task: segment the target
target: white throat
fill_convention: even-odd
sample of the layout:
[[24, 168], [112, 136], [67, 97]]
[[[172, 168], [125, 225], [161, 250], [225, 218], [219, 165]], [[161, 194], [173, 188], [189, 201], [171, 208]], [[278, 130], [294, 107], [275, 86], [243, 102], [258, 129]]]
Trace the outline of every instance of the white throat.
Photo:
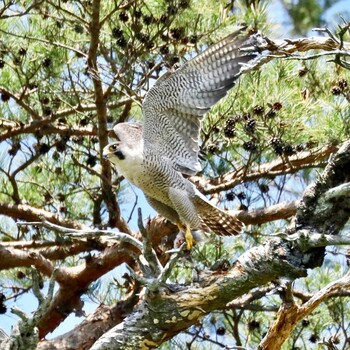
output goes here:
[[143, 142], [139, 142], [141, 143], [136, 147], [131, 148], [124, 144], [120, 145], [120, 149], [123, 154], [125, 158], [120, 160], [116, 155], [111, 160], [116, 166], [119, 173], [132, 183], [138, 186], [137, 180], [140, 176], [140, 173], [143, 169], [142, 165], [143, 161]]

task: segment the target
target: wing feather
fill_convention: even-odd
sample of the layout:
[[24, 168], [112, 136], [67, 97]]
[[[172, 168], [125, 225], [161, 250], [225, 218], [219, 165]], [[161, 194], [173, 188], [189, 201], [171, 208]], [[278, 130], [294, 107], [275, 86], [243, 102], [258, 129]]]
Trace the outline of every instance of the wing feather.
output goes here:
[[257, 56], [257, 51], [247, 54], [239, 50], [245, 46], [254, 46], [262, 40], [259, 36], [246, 34], [240, 36], [242, 29], [228, 36], [199, 55], [174, 72], [168, 72], [157, 81], [147, 94], [143, 104], [144, 126], [143, 134], [144, 142], [144, 151], [155, 152], [162, 155], [177, 170], [190, 175], [197, 173], [201, 168], [198, 160], [200, 127], [203, 116], [216, 103], [226, 95], [227, 91], [233, 87], [240, 73], [242, 64], [246, 64]]

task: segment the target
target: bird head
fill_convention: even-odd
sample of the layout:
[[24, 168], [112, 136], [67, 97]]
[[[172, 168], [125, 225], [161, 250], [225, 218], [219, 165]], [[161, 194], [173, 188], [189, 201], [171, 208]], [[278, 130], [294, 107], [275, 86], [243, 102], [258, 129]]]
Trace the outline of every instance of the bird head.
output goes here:
[[109, 160], [113, 163], [117, 163], [118, 161], [123, 160], [125, 159], [125, 155], [121, 149], [120, 144], [121, 146], [121, 142], [120, 141], [116, 141], [118, 142], [111, 143], [104, 147], [103, 152], [103, 157]]
[[113, 163], [117, 166], [118, 170], [122, 170], [122, 168], [127, 168], [132, 167], [132, 163], [137, 159], [141, 159], [143, 150], [142, 129], [142, 125], [135, 123], [130, 123], [126, 122], [117, 124], [113, 129], [115, 135], [116, 141], [107, 145], [103, 150], [103, 157], [107, 159]]

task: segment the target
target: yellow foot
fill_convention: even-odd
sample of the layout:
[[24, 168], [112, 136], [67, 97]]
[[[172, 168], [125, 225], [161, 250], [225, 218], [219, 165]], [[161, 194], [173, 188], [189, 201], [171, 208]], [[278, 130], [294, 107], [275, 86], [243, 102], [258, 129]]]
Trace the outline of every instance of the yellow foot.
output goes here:
[[193, 237], [189, 226], [186, 226], [185, 237], [188, 251], [189, 250], [191, 250], [193, 245]]
[[191, 250], [193, 246], [194, 240], [191, 231], [190, 226], [186, 225], [184, 225], [181, 223], [177, 223], [179, 230], [185, 233], [185, 237], [187, 248], [187, 250]]

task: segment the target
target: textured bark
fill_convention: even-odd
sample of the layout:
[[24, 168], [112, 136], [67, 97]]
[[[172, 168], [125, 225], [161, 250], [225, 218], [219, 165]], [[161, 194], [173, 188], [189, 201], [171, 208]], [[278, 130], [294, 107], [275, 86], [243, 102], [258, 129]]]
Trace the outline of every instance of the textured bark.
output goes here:
[[[349, 167], [349, 149], [348, 145], [333, 160], [318, 183], [308, 189], [298, 210], [295, 222], [289, 233], [294, 235], [293, 239], [287, 236], [268, 240], [265, 245], [254, 248], [246, 253], [226, 272], [210, 272], [199, 276], [199, 281], [192, 285], [162, 287], [156, 292], [146, 292], [142, 302], [137, 309], [114, 314], [110, 309], [101, 307], [91, 318], [77, 328], [78, 337], [71, 337], [75, 330], [50, 342], [51, 349], [62, 348], [89, 348], [93, 341], [105, 332], [92, 349], [153, 348], [197, 322], [199, 318], [211, 311], [225, 307], [227, 303], [255, 287], [264, 285], [270, 281], [283, 276], [291, 278], [305, 276], [307, 267], [318, 266], [323, 260], [323, 247], [330, 242], [317, 236], [326, 233], [332, 235], [338, 233], [348, 219], [349, 213], [349, 195], [335, 196], [331, 201], [324, 198], [328, 190], [348, 181]], [[54, 276], [59, 285], [59, 289], [37, 326], [42, 337], [54, 329], [74, 310], [80, 311], [82, 304], [80, 298], [91, 283], [110, 270], [140, 253], [133, 248], [119, 242], [106, 248], [102, 254], [77, 267], [55, 270]], [[193, 177], [205, 193], [214, 193], [234, 187], [238, 183], [295, 172], [301, 169], [321, 165], [336, 148], [327, 147], [263, 165], [254, 169], [228, 173], [211, 181]], [[95, 92], [95, 109], [98, 117], [100, 146], [107, 144], [106, 108], [107, 104], [98, 72], [97, 57], [99, 48], [100, 12], [101, 1], [95, 0], [92, 5], [92, 20], [90, 24], [91, 39], [88, 61], [89, 72], [93, 77]], [[57, 215], [30, 206], [0, 203], [0, 213], [17, 219], [40, 222], [43, 218], [58, 225], [82, 229], [82, 225], [61, 218]], [[338, 44], [330, 38], [303, 39], [269, 42], [269, 49], [281, 57], [287, 53], [313, 49], [336, 50]], [[258, 224], [294, 215], [298, 202], [291, 202], [264, 209], [239, 213], [240, 218], [247, 224]], [[279, 333], [284, 334], [281, 345], [299, 319], [299, 309], [292, 303], [282, 305], [277, 323], [269, 332], [264, 343], [271, 347]], [[110, 215], [110, 224], [128, 232], [128, 227], [120, 217], [120, 211], [112, 191], [109, 163], [102, 160], [103, 173], [106, 177], [101, 184]], [[34, 265], [43, 273], [50, 275], [53, 271], [52, 265], [45, 258], [28, 252], [22, 256], [13, 248], [4, 247], [3, 253], [9, 256], [3, 268], [12, 267], [14, 257], [25, 266]], [[15, 95], [14, 100], [35, 119], [27, 125], [4, 126], [5, 131], [0, 137], [4, 139], [44, 128], [55, 119], [38, 120], [37, 115], [26, 106], [23, 101], [17, 101]], [[155, 241], [162, 236], [155, 225], [153, 235]], [[260, 65], [273, 58], [268, 56]], [[118, 326], [105, 333], [109, 327]], [[298, 243], [298, 238], [302, 237], [303, 242]], [[71, 115], [73, 108], [66, 112]], [[306, 312], [314, 310], [310, 306]], [[46, 346], [44, 341], [39, 346]], [[58, 112], [54, 118], [61, 116]], [[343, 287], [349, 285], [339, 283]], [[333, 291], [339, 287], [333, 286]]]
[[42, 338], [47, 334], [52, 331], [74, 310], [78, 311], [82, 309], [83, 304], [80, 298], [86, 291], [90, 284], [117, 266], [124, 262], [128, 262], [133, 265], [126, 251], [132, 251], [133, 247], [129, 248], [123, 244], [115, 244], [105, 250], [100, 256], [91, 258], [91, 260], [82, 265], [70, 268], [61, 268], [55, 271], [55, 280], [59, 283], [60, 287], [54, 297], [45, 313], [38, 324], [40, 338]]
[[272, 205], [266, 208], [261, 208], [245, 211], [241, 211], [237, 212], [237, 216], [244, 224], [249, 225], [259, 225], [277, 220], [286, 219], [290, 218], [295, 215], [300, 201], [294, 201], [288, 202], [284, 202], [274, 205]]
[[[302, 251], [298, 252], [295, 248], [295, 241], [289, 245], [280, 240], [276, 241], [272, 240], [263, 247], [254, 248], [239, 259], [238, 263], [226, 274], [220, 275], [203, 275], [196, 288], [190, 288], [174, 293], [162, 290], [158, 295], [148, 295], [148, 297], [135, 312], [130, 315], [118, 328], [111, 331], [113, 339], [122, 341], [122, 343], [131, 339], [139, 339], [139, 344], [134, 346], [141, 346], [143, 342], [157, 345], [193, 324], [202, 316], [215, 309], [225, 307], [226, 303], [240, 296], [252, 288], [258, 286], [263, 285], [276, 278], [286, 275], [286, 271], [294, 276], [304, 275], [306, 266], [313, 266], [318, 264], [322, 261], [322, 255], [311, 252], [308, 260]], [[91, 282], [128, 258], [127, 254], [120, 254], [124, 251], [115, 246], [106, 251], [104, 255], [98, 259], [93, 259], [87, 266], [65, 271], [55, 277], [60, 284], [60, 288], [48, 310], [39, 325], [41, 337], [58, 325], [72, 309], [81, 307], [80, 296]], [[336, 180], [330, 181], [327, 188], [320, 182], [315, 188], [322, 187], [323, 191], [307, 189], [304, 200], [310, 200], [310, 193], [318, 193], [318, 200], [328, 190], [330, 185], [335, 186], [345, 179], [336, 175]], [[307, 212], [301, 204], [297, 222], [311, 221], [312, 212]], [[288, 205], [281, 204], [276, 207], [285, 213], [288, 207], [290, 213], [295, 212], [297, 202], [293, 202]], [[303, 250], [320, 246], [316, 241], [309, 240], [310, 244], [303, 245]], [[302, 230], [305, 237], [305, 225], [298, 225], [290, 232], [296, 234]], [[339, 164], [339, 159], [345, 160], [344, 147], [335, 159]], [[147, 333], [137, 334], [142, 328], [152, 324]], [[113, 346], [109, 342], [110, 338], [107, 333], [101, 340], [102, 344], [107, 339], [108, 346]], [[346, 210], [343, 210], [343, 216], [339, 222], [341, 224], [347, 219]], [[262, 210], [266, 217], [272, 218], [269, 209]], [[337, 170], [327, 168], [325, 173], [332, 177], [332, 173]], [[167, 310], [165, 319], [159, 315], [159, 310]], [[317, 232], [308, 225], [308, 232], [313, 235]], [[249, 213], [243, 212], [248, 223]], [[341, 169], [346, 169], [346, 165], [342, 161]], [[176, 320], [176, 328], [171, 320]], [[315, 198], [314, 209], [318, 202]], [[161, 324], [162, 330], [156, 330]], [[315, 256], [321, 256], [321, 259], [316, 259]], [[321, 242], [323, 244], [327, 246], [328, 242]], [[332, 208], [336, 205], [332, 201]], [[64, 311], [61, 305], [65, 306]]]
[[118, 302], [115, 306], [111, 307], [105, 305], [101, 305], [79, 325], [71, 331], [50, 341], [41, 341], [38, 345], [37, 350], [84, 350], [90, 349], [94, 342], [101, 336], [115, 325], [121, 323], [125, 317], [134, 307], [138, 300], [135, 292], [133, 295], [125, 301]]
[[26, 267], [35, 266], [37, 270], [45, 275], [49, 276], [53, 273], [54, 265], [48, 260], [41, 255], [34, 252], [29, 252], [18, 249], [4, 247], [0, 246], [0, 254], [1, 258], [0, 263], [0, 270], [8, 269], [18, 267]]
[[299, 321], [303, 320], [312, 313], [319, 304], [339, 290], [350, 288], [350, 275], [348, 272], [346, 275], [337, 281], [331, 283], [321, 290], [313, 295], [310, 299], [301, 306], [298, 306], [293, 300], [283, 303], [278, 312], [276, 321], [270, 328], [266, 336], [259, 345], [258, 350], [273, 350], [280, 349], [283, 344], [292, 332]]
[[[350, 192], [349, 188], [350, 170], [350, 141], [347, 141], [339, 150], [326, 167], [323, 173], [316, 182], [308, 187], [305, 192], [297, 213], [295, 225], [290, 231], [291, 234], [299, 231], [304, 228], [308, 228], [310, 232], [318, 232], [324, 235], [337, 235], [348, 220], [350, 215]], [[350, 282], [350, 277], [349, 273], [338, 281], [333, 282], [310, 298], [310, 299], [300, 306], [296, 305], [292, 299], [282, 304], [277, 316], [277, 320], [271, 328], [260, 345], [259, 349], [264, 350], [272, 350], [279, 349], [294, 329], [298, 322], [308, 315], [326, 298], [334, 292], [345, 288], [349, 288]], [[323, 260], [323, 254], [324, 248], [317, 248], [314, 244], [314, 260], [310, 265], [315, 266], [321, 264]], [[302, 245], [305, 236], [301, 235], [298, 244]], [[347, 190], [343, 191], [345, 183]], [[311, 240], [306, 237], [309, 242]]]
[[264, 245], [252, 249], [241, 256], [230, 270], [226, 273], [218, 275], [214, 273], [200, 276], [200, 281], [179, 291], [173, 292], [169, 289], [163, 289], [156, 293], [147, 292], [144, 300], [138, 308], [120, 324], [109, 331], [95, 343], [91, 349], [95, 350], [108, 349], [148, 349], [155, 348], [166, 340], [170, 338], [194, 324], [204, 315], [214, 310], [224, 308], [227, 303], [254, 288], [265, 284], [281, 276], [287, 277], [292, 279], [305, 276], [307, 265], [303, 263], [307, 258], [303, 260], [301, 253], [298, 253], [280, 239], [271, 239]]
[[[25, 247], [23, 242], [4, 243], [1, 247], [2, 255], [7, 259], [1, 259], [0, 270], [15, 267], [35, 266], [44, 275], [51, 276], [54, 270], [52, 265], [48, 259], [60, 259], [81, 252], [99, 249], [104, 249], [104, 253], [100, 256], [91, 258], [88, 263], [75, 267], [55, 271], [55, 278], [60, 287], [47, 311], [43, 315], [42, 319], [39, 324], [40, 333], [41, 337], [54, 330], [73, 310], [82, 308], [81, 296], [86, 290], [89, 284], [117, 266], [127, 261], [131, 264], [128, 251], [134, 247], [116, 244], [106, 238], [87, 240], [71, 244], [69, 247], [65, 245], [48, 247], [46, 242], [25, 242]], [[246, 223], [259, 223], [277, 219], [270, 213], [272, 212], [283, 217], [287, 211], [291, 215], [295, 212], [296, 202], [279, 205], [273, 209], [266, 209], [259, 211], [241, 212], [242, 220]], [[22, 205], [14, 206], [8, 205], [8, 210], [12, 210], [14, 215], [30, 221], [39, 221], [44, 218], [51, 222], [55, 222], [59, 224], [65, 224], [69, 227], [78, 228], [82, 227], [74, 227], [70, 222], [62, 221], [54, 216], [42, 210]], [[150, 239], [154, 246], [158, 246], [161, 240], [178, 232], [175, 226], [161, 218], [150, 220], [148, 226]], [[168, 256], [161, 253], [163, 262], [168, 260]], [[169, 248], [173, 244], [173, 240], [169, 239]], [[24, 247], [27, 251], [19, 250]]]
[[88, 228], [84, 225], [80, 224], [75, 221], [61, 218], [59, 215], [45, 210], [36, 208], [32, 206], [24, 204], [22, 204], [0, 203], [0, 214], [8, 216], [12, 218], [29, 222], [39, 222], [45, 220], [61, 226], [68, 227], [76, 229], [81, 229]]
[[104, 94], [102, 81], [103, 81], [99, 74], [98, 64], [97, 60], [99, 47], [99, 39], [101, 27], [100, 17], [101, 9], [101, 4], [100, 0], [94, 0], [92, 3], [92, 8], [91, 21], [89, 24], [89, 28], [91, 36], [87, 62], [90, 74], [91, 74], [94, 87], [95, 102], [98, 121], [98, 133], [100, 149], [100, 156], [102, 169], [102, 173], [105, 177], [102, 181], [102, 191], [105, 202], [108, 209], [109, 217], [109, 226], [118, 228], [123, 232], [131, 232], [125, 220], [121, 216], [120, 208], [118, 204], [112, 188], [111, 177], [111, 165], [109, 161], [103, 158], [102, 153], [103, 148], [107, 145], [108, 141], [107, 114], [107, 102]]
[[[229, 271], [219, 274], [204, 274], [199, 276], [199, 282], [180, 290], [160, 289], [158, 293], [146, 291], [145, 298], [141, 305], [121, 323], [102, 336], [93, 346], [92, 350], [109, 349], [124, 349], [133, 348], [146, 349], [155, 348], [160, 344], [197, 322], [199, 318], [213, 310], [223, 308], [226, 304], [255, 287], [264, 285], [280, 277], [294, 278], [306, 276], [306, 269], [322, 264], [323, 258], [323, 247], [330, 243], [332, 239], [327, 241], [325, 234], [336, 235], [350, 217], [350, 191], [344, 191], [343, 184], [348, 184], [350, 160], [350, 142], [346, 142], [340, 149], [326, 168], [323, 174], [316, 183], [308, 188], [305, 192], [294, 222], [285, 238], [268, 239], [264, 245], [252, 249], [241, 256]], [[348, 286], [350, 279], [346, 276], [338, 283], [333, 283], [300, 306], [296, 305], [291, 297], [281, 307], [276, 322], [260, 345], [262, 349], [279, 349], [299, 321], [314, 310], [321, 301], [335, 291]], [[340, 196], [335, 195], [337, 187]], [[334, 210], [339, 214], [335, 217]]]

